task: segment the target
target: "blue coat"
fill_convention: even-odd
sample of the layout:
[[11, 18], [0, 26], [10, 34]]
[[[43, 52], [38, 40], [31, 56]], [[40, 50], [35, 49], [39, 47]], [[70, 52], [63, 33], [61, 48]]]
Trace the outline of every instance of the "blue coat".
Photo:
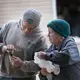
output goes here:
[[53, 74], [53, 80], [80, 80], [80, 58], [78, 49], [76, 44], [73, 38], [72, 37], [68, 37], [68, 38], [64, 40], [60, 46], [56, 48], [55, 46], [51, 45], [51, 46], [47, 51], [46, 59], [52, 61], [54, 65], [54, 63], [61, 65], [60, 66], [60, 74], [56, 76], [56, 75]]

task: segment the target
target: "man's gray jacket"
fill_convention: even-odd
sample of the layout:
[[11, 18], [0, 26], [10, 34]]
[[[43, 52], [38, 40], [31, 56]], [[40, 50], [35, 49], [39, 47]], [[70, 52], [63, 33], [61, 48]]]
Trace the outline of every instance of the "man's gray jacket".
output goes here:
[[[2, 55], [1, 54], [1, 61], [2, 59], [1, 64], [1, 75], [4, 76], [20, 77], [27, 77], [31, 76], [36, 72], [40, 69], [39, 68], [38, 65], [34, 64], [33, 61], [30, 60], [33, 60], [34, 58], [34, 53], [38, 51], [42, 51], [46, 49], [47, 47], [46, 42], [45, 44], [45, 39], [42, 35], [41, 31], [40, 31], [39, 27], [36, 27], [33, 33], [31, 34], [26, 35], [22, 32], [21, 28], [22, 26], [21, 22], [22, 23], [21, 19], [20, 21], [10, 21], [1, 28], [0, 33], [0, 41], [2, 41], [2, 43], [0, 43], [0, 52]], [[10, 45], [8, 44], [12, 44], [18, 48], [20, 50], [15, 51], [13, 55], [18, 57], [22, 60], [23, 60], [25, 64], [28, 64], [28, 68], [27, 65], [26, 68], [25, 67], [25, 65], [23, 68], [27, 69], [28, 70], [23, 71], [24, 69], [23, 70], [19, 68], [12, 67], [10, 63], [9, 56], [9, 54], [5, 54], [4, 56], [4, 53], [3, 55], [1, 51], [2, 46], [5, 45]], [[26, 60], [29, 61], [31, 61], [30, 63], [25, 62]]]

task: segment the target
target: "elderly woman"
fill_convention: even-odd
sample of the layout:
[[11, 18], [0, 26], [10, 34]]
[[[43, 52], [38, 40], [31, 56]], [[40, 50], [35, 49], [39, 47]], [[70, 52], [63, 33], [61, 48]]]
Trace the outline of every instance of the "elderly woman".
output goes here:
[[[41, 58], [45, 58], [44, 59], [52, 61], [52, 62], [60, 65], [60, 74], [57, 76], [56, 76], [53, 74], [54, 75], [53, 80], [80, 80], [80, 58], [78, 49], [76, 44], [73, 38], [71, 37], [70, 36], [70, 26], [65, 20], [57, 19], [59, 20], [54, 20], [52, 21], [47, 25], [49, 33], [49, 35], [48, 33], [49, 39], [52, 44], [49, 50], [50, 50], [52, 51], [46, 54], [46, 55], [42, 53], [41, 56]], [[47, 74], [46, 70], [42, 69], [41, 72], [42, 75], [44, 76], [48, 75]]]

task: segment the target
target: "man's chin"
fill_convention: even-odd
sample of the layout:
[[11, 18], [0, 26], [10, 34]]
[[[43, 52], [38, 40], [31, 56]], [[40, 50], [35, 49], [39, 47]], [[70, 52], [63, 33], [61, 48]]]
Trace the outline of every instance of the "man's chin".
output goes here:
[[27, 35], [28, 34], [32, 34], [32, 32], [25, 32], [23, 33]]

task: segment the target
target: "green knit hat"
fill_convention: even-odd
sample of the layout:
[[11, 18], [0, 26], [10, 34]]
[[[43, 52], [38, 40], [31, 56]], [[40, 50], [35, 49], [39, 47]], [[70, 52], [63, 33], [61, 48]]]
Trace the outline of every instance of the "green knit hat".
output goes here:
[[69, 23], [64, 20], [60, 19], [56, 19], [58, 20], [53, 20], [49, 23], [48, 23], [47, 27], [53, 28], [51, 29], [53, 30], [60, 35], [66, 38], [70, 35], [70, 27]]

